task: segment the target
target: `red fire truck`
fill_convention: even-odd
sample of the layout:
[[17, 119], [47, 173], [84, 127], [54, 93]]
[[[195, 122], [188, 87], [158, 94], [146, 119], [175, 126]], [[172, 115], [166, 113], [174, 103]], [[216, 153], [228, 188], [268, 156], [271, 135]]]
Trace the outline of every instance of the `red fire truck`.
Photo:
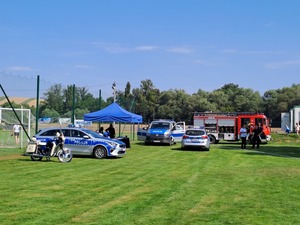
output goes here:
[[267, 143], [271, 138], [271, 130], [269, 120], [265, 115], [261, 113], [243, 112], [224, 113], [204, 112], [195, 112], [193, 117], [194, 121], [194, 126], [205, 129], [210, 138], [211, 143], [217, 143], [221, 140], [232, 141], [238, 141], [240, 138], [239, 131], [242, 126], [247, 125], [248, 131], [250, 135], [255, 125], [261, 124], [263, 128], [263, 133], [261, 136], [262, 143]]

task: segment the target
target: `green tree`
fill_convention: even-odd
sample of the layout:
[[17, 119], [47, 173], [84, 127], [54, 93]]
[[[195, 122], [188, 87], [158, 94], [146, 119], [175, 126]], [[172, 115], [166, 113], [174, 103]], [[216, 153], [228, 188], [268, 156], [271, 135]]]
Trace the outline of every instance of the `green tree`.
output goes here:
[[131, 93], [131, 87], [130, 82], [127, 82], [125, 89], [124, 95], [125, 97], [125, 99], [129, 97], [130, 97]]
[[49, 109], [53, 109], [54, 110], [60, 114], [63, 114], [64, 112], [64, 104], [63, 89], [61, 84], [56, 84], [52, 86], [51, 86], [49, 90], [45, 93], [44, 92], [45, 99], [45, 103], [44, 107]]
[[261, 112], [262, 108], [262, 101], [261, 97], [258, 92], [255, 92], [251, 89], [240, 88], [238, 85], [230, 83], [225, 85], [219, 89], [213, 91], [211, 97], [210, 95], [210, 100], [215, 103], [218, 107], [219, 110], [225, 112]]
[[[209, 94], [207, 100], [214, 105], [216, 106], [214, 108], [212, 105], [212, 108], [216, 110], [218, 112], [230, 112], [234, 111], [234, 109], [229, 100], [229, 96], [224, 91], [219, 89], [220, 90], [216, 90]], [[212, 111], [214, 111], [213, 109]]]
[[275, 121], [280, 121], [282, 112], [289, 112], [290, 109], [296, 105], [300, 105], [300, 84], [294, 84], [290, 87], [285, 87], [281, 89], [271, 90], [266, 91], [262, 97], [263, 107], [265, 114]]
[[[85, 111], [95, 111], [99, 110], [99, 98], [95, 98], [95, 97], [87, 91], [89, 90], [83, 87], [79, 87], [77, 88], [76, 89], [76, 108], [82, 109]], [[101, 105], [103, 104], [103, 100], [101, 98]]]
[[278, 91], [274, 90], [270, 90], [265, 92], [262, 98], [264, 113], [269, 117], [274, 119], [274, 118], [278, 117], [280, 113], [279, 114], [278, 105]]
[[13, 101], [10, 101], [11, 104], [11, 105], [9, 104], [9, 102], [6, 102], [1, 105], [1, 107], [6, 108], [11, 108], [11, 107], [12, 104], [13, 109], [14, 108], [21, 108], [21, 105], [18, 104]]
[[55, 119], [59, 118], [60, 116], [60, 115], [56, 110], [48, 108], [46, 108], [40, 112], [40, 117], [49, 117]]
[[161, 92], [158, 104], [160, 105], [157, 112], [157, 116], [164, 118], [173, 119], [177, 121], [184, 121], [189, 119], [190, 115], [192, 112], [192, 108], [189, 101], [190, 95], [189, 95], [183, 90], [177, 90], [179, 89], [172, 90], [172, 89], [167, 91]]
[[156, 113], [158, 109], [158, 101], [160, 94], [160, 93], [159, 89], [155, 88], [153, 82], [150, 80], [143, 80], [142, 82], [141, 80], [140, 88], [138, 89], [134, 89], [133, 92], [135, 97], [136, 95], [136, 111], [137, 113], [142, 115], [145, 121], [150, 122]]
[[[63, 101], [64, 105], [63, 112], [71, 111], [73, 106], [73, 85], [68, 85], [66, 89], [63, 89]], [[76, 94], [75, 95], [76, 97]]]

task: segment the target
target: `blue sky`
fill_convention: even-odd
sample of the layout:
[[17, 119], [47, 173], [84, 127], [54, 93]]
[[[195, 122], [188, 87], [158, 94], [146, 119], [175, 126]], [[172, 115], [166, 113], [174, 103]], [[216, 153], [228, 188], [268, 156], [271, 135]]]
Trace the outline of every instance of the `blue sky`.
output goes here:
[[[191, 0], [33, 0], [0, 0], [0, 70], [1, 84], [10, 90], [10, 95], [19, 96], [23, 94], [14, 91], [22, 82], [5, 84], [8, 76], [38, 76], [48, 82], [85, 87], [96, 97], [101, 89], [103, 99], [112, 96], [111, 83], [116, 82], [118, 89], [123, 91], [127, 82], [131, 83], [131, 88], [139, 88], [141, 80], [150, 79], [159, 90], [182, 89], [191, 94], [200, 90], [213, 91], [228, 83], [234, 83], [244, 88], [250, 88], [263, 94], [267, 90], [289, 87], [294, 83], [300, 83], [299, 73], [300, 69], [300, 0]], [[27, 87], [21, 87], [25, 94]]]

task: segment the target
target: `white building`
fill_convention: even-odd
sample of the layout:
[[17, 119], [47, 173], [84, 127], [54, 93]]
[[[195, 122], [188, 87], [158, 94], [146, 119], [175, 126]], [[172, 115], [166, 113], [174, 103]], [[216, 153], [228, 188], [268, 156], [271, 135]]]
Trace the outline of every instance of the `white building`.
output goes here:
[[291, 130], [291, 132], [295, 132], [295, 124], [298, 123], [299, 125], [300, 121], [300, 106], [294, 106], [291, 110], [290, 108], [290, 112], [287, 112], [281, 113], [281, 128], [284, 132], [286, 128], [286, 124]]

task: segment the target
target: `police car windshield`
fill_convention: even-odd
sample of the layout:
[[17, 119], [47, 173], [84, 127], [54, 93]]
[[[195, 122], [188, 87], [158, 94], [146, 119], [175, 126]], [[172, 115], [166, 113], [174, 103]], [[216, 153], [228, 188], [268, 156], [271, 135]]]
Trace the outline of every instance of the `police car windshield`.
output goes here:
[[82, 129], [82, 130], [94, 138], [103, 138], [103, 136], [98, 133], [88, 129]]
[[163, 123], [159, 122], [161, 123], [153, 123], [151, 127], [152, 128], [158, 128], [165, 129], [169, 129], [169, 123]]
[[187, 130], [186, 133], [186, 135], [193, 135], [198, 136], [206, 134], [205, 133], [205, 131], [203, 130]]

